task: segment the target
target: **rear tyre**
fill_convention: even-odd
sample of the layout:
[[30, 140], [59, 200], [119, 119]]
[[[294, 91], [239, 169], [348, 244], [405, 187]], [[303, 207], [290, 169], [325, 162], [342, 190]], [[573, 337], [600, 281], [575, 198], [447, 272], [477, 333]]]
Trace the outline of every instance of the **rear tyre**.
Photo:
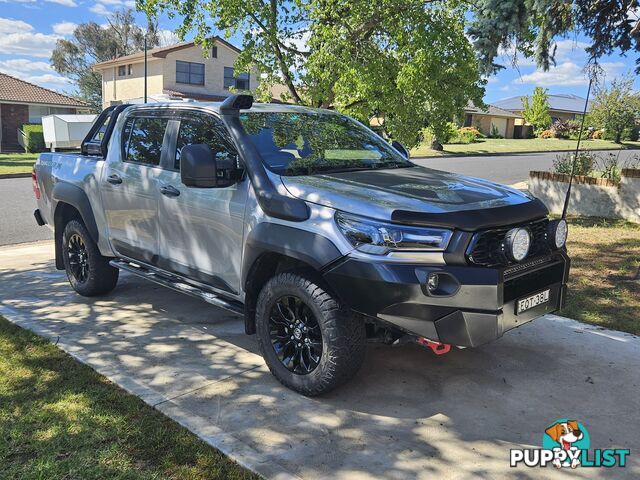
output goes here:
[[109, 265], [109, 258], [101, 255], [96, 244], [91, 237], [83, 223], [77, 220], [71, 220], [66, 225], [62, 237], [62, 248], [65, 270], [69, 281], [73, 289], [81, 295], [89, 297], [108, 293], [114, 289], [118, 280], [119, 270]]
[[259, 294], [256, 311], [256, 326], [258, 340], [262, 354], [271, 372], [282, 384], [306, 396], [314, 396], [326, 393], [349, 380], [358, 370], [363, 362], [365, 354], [365, 323], [352, 315], [342, 307], [337, 299], [329, 293], [317, 276], [308, 272], [279, 274], [268, 281]]

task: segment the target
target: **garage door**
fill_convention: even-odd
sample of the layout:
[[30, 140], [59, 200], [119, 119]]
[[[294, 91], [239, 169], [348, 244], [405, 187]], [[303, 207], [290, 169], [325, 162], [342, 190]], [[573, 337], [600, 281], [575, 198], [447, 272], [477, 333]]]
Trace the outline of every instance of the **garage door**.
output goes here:
[[503, 137], [506, 137], [507, 119], [505, 118], [491, 117], [491, 134], [497, 131], [498, 134]]

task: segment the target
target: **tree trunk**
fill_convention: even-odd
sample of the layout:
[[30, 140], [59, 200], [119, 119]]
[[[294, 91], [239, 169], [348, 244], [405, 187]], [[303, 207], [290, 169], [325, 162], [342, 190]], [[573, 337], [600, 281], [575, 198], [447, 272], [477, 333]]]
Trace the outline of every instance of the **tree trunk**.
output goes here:
[[431, 143], [431, 149], [437, 151], [443, 151], [443, 146], [438, 140], [434, 138]]
[[618, 131], [617, 133], [616, 131], [615, 143], [620, 144], [621, 142], [621, 138], [622, 132]]

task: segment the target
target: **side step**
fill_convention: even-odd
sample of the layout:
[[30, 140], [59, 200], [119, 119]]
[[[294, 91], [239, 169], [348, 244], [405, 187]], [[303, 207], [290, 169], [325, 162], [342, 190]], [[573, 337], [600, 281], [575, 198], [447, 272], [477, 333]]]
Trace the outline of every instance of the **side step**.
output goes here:
[[174, 275], [168, 276], [152, 270], [143, 266], [121, 260], [111, 260], [110, 265], [114, 267], [128, 272], [146, 279], [160, 285], [182, 293], [187, 294], [205, 301], [210, 304], [230, 311], [242, 315], [244, 314], [244, 308], [243, 304], [237, 301], [224, 299], [220, 295], [189, 284], [184, 281], [179, 277]]

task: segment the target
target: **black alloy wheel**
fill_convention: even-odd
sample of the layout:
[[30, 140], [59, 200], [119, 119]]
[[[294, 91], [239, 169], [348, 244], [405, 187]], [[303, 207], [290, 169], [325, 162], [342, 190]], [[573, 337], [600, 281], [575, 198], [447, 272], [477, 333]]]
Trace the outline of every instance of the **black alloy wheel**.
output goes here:
[[300, 375], [307, 375], [315, 370], [319, 364], [322, 354], [322, 334], [317, 320], [309, 307], [298, 296], [288, 295], [279, 298], [273, 306], [270, 313], [268, 323], [271, 343], [278, 358], [290, 372]]
[[87, 248], [82, 238], [77, 233], [70, 236], [68, 243], [68, 255], [70, 270], [76, 281], [81, 284], [86, 282], [89, 276], [89, 264]]

